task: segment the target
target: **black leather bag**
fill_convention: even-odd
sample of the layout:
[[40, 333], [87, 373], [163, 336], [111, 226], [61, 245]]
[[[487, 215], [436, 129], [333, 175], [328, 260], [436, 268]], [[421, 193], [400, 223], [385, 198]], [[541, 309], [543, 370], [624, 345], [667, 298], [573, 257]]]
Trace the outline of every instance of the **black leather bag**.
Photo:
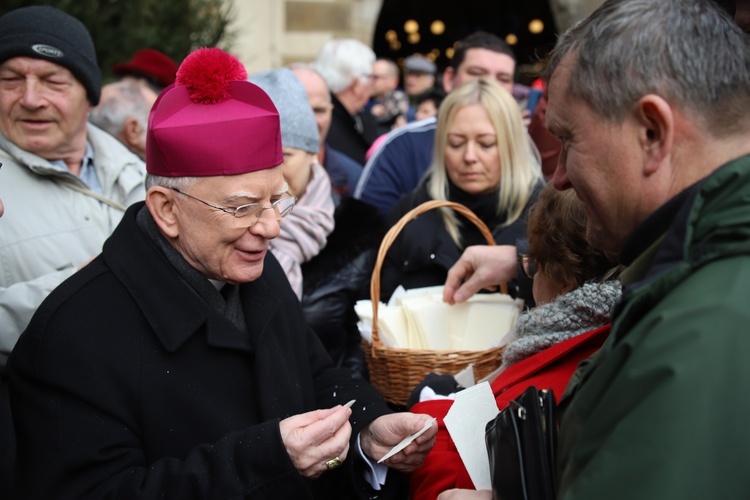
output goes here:
[[514, 400], [492, 420], [486, 426], [485, 439], [488, 451], [494, 500], [551, 500], [555, 498], [556, 487], [555, 462], [557, 443], [557, 423], [555, 417], [555, 400], [552, 390], [543, 391], [532, 386]]

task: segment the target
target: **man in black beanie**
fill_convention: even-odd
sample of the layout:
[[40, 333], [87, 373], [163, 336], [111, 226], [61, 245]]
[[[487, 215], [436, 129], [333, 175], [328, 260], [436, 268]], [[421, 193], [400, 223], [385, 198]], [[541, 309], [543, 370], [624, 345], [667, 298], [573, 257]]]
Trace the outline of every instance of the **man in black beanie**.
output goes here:
[[36, 309], [49, 292], [100, 252], [103, 243], [122, 217], [124, 207], [144, 198], [145, 164], [110, 135], [87, 123], [88, 114], [100, 99], [101, 77], [91, 36], [80, 21], [58, 9], [48, 6], [33, 6], [13, 10], [0, 17], [0, 164], [0, 195], [8, 209], [0, 234], [0, 368]]

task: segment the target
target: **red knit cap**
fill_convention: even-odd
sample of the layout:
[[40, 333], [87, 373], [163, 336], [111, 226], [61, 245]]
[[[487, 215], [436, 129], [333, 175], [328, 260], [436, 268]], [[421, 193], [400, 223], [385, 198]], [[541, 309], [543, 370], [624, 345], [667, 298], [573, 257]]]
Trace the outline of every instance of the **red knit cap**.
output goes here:
[[217, 48], [202, 48], [191, 53], [179, 67], [175, 83], [162, 92], [152, 108], [149, 120], [146, 151], [147, 171], [151, 174], [168, 177], [234, 175], [275, 167], [283, 162], [279, 115], [269, 96], [256, 85], [247, 81], [247, 72], [237, 58]]

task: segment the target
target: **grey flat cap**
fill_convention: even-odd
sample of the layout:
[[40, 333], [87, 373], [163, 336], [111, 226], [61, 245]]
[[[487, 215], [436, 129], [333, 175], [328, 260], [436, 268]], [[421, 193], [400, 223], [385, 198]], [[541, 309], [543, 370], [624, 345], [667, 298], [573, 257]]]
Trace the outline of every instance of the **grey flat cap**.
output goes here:
[[413, 55], [406, 58], [405, 63], [405, 70], [408, 72], [415, 72], [424, 73], [435, 74], [436, 70], [436, 66], [434, 62], [431, 61], [425, 57], [420, 55]]

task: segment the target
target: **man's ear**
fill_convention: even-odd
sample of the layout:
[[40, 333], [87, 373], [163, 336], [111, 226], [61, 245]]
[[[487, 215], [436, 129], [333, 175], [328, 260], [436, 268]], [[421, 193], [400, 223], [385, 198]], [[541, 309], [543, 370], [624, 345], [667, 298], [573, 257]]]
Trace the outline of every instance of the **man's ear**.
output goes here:
[[635, 107], [635, 118], [639, 127], [638, 137], [641, 148], [646, 158], [644, 175], [650, 175], [656, 172], [663, 161], [671, 152], [674, 140], [675, 128], [675, 117], [672, 108], [666, 100], [659, 96], [652, 94], [640, 98]]
[[177, 206], [174, 202], [177, 193], [167, 188], [159, 186], [154, 186], [147, 191], [145, 201], [148, 209], [157, 225], [164, 235], [170, 238], [177, 238], [179, 234], [179, 223], [178, 214], [179, 210]]
[[123, 129], [123, 133], [124, 139], [127, 145], [131, 147], [139, 147], [143, 131], [142, 128], [135, 117], [127, 117], [124, 123]]
[[445, 69], [443, 74], [442, 79], [443, 88], [446, 94], [450, 93], [454, 87], [453, 80], [454, 76], [454, 69], [450, 66]]

